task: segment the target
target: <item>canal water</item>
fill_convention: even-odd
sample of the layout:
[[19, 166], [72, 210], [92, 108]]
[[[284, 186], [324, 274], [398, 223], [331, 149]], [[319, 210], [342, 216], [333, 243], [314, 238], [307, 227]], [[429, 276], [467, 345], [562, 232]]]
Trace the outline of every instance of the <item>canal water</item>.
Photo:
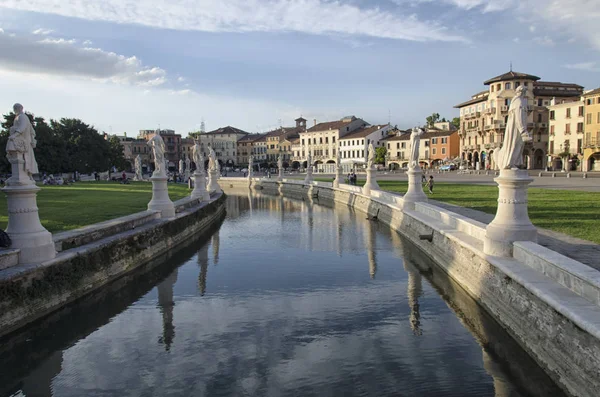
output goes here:
[[222, 223], [174, 252], [65, 309], [2, 342], [0, 349], [0, 396], [462, 396], [558, 396], [563, 395], [522, 350], [462, 290], [442, 273], [427, 263], [427, 258], [386, 226], [349, 209], [328, 204], [246, 193], [227, 197], [227, 214]]

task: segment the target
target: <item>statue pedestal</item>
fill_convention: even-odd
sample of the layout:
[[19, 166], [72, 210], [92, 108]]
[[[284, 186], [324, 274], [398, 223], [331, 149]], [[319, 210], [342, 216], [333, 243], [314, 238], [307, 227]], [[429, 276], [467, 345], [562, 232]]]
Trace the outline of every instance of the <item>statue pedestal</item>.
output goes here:
[[512, 256], [513, 241], [530, 241], [537, 242], [537, 230], [528, 217], [527, 203], [527, 187], [534, 180], [528, 176], [527, 170], [510, 170], [506, 169], [500, 171], [500, 176], [494, 180], [498, 183], [499, 190], [498, 207], [496, 215], [494, 219], [486, 228], [486, 234], [484, 240], [484, 253], [490, 255], [508, 257]]
[[210, 170], [209, 173], [209, 179], [207, 189], [209, 193], [209, 194], [213, 192], [217, 192], [217, 193], [221, 191], [220, 187], [217, 182], [218, 178], [218, 170]]
[[209, 193], [206, 189], [206, 180], [205, 176], [203, 172], [195, 172], [193, 176], [194, 182], [194, 188], [191, 194], [191, 198], [199, 198], [203, 201], [209, 201], [210, 197]]
[[408, 176], [408, 189], [406, 193], [403, 197], [404, 201], [404, 208], [409, 209], [414, 209], [414, 202], [426, 202], [428, 199], [423, 191], [422, 182], [421, 184], [422, 176], [422, 170], [418, 167], [413, 168], [415, 169], [410, 169], [406, 172]]
[[342, 178], [341, 168], [340, 166], [336, 166], [335, 178], [333, 182], [333, 187], [335, 188], [339, 188], [341, 178]]
[[308, 184], [313, 182], [313, 177], [312, 175], [313, 171], [312, 166], [308, 166], [307, 169], [306, 176], [304, 182], [304, 183]]
[[156, 175], [154, 174], [150, 179], [152, 183], [152, 198], [148, 205], [148, 209], [161, 211], [161, 218], [170, 218], [175, 216], [175, 207], [168, 194], [167, 177], [166, 175]]
[[[7, 182], [9, 185], [1, 190], [7, 195], [8, 213], [8, 225], [6, 231], [11, 240], [11, 248], [20, 249], [19, 260], [19, 264], [24, 264], [37, 263], [49, 260], [55, 258], [56, 254], [55, 247], [51, 233], [46, 230], [41, 224], [39, 216], [36, 198], [37, 192], [41, 189], [32, 183], [31, 179], [28, 177], [29, 183], [25, 185], [14, 185], [10, 182]], [[13, 179], [13, 183], [19, 181], [19, 178], [9, 178]]]
[[362, 189], [363, 194], [368, 196], [371, 194], [371, 190], [380, 190], [380, 188], [376, 181], [376, 176], [373, 176], [373, 168], [367, 168], [366, 171], [367, 178], [365, 183]]

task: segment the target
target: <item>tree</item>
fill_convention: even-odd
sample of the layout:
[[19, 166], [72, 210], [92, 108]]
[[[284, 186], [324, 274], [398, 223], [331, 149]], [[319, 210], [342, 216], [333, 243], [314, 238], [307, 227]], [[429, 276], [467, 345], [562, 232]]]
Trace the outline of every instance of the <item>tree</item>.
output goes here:
[[427, 123], [428, 126], [432, 127], [440, 118], [440, 114], [438, 113], [432, 113], [432, 115], [427, 117], [426, 119]]
[[375, 163], [378, 164], [385, 164], [385, 159], [387, 154], [387, 150], [386, 147], [382, 146], [383, 147], [377, 147], [375, 150]]
[[109, 167], [114, 165], [117, 169], [121, 169], [125, 170], [128, 164], [124, 156], [124, 150], [123, 146], [121, 142], [117, 136], [113, 136], [108, 140], [109, 148]]
[[458, 129], [460, 129], [460, 117], [456, 117], [452, 119], [451, 124], [455, 126]]

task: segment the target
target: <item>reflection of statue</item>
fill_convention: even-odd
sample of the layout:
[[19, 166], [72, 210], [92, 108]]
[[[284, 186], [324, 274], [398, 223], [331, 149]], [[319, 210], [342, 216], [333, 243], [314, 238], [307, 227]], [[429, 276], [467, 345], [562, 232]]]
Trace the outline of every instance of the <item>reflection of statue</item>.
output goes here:
[[283, 160], [281, 154], [278, 157], [278, 162], [277, 160], [278, 168], [279, 170], [283, 169]]
[[424, 133], [423, 129], [417, 128], [413, 128], [410, 138], [410, 145], [411, 149], [409, 161], [409, 168], [413, 169], [419, 167], [419, 150], [420, 138]]
[[166, 171], [164, 154], [165, 150], [165, 146], [164, 142], [162, 138], [159, 134], [155, 134], [148, 142], [148, 145], [152, 148], [154, 157], [155, 165], [155, 169], [154, 173], [159, 174], [165, 174]]
[[516, 94], [511, 103], [509, 108], [508, 115], [502, 148], [493, 153], [494, 160], [497, 169], [504, 169], [521, 168], [523, 164], [523, 157], [524, 141], [530, 139], [527, 127], [527, 107], [526, 88], [520, 85], [516, 90]]
[[34, 149], [36, 146], [35, 132], [27, 115], [24, 113], [22, 105], [17, 103], [13, 107], [15, 115], [13, 126], [10, 127], [10, 135], [7, 143], [6, 150], [9, 161], [13, 158], [16, 159], [22, 159], [24, 162], [24, 172], [30, 179], [33, 174], [39, 173], [37, 163], [34, 156]]
[[375, 150], [372, 143], [370, 143], [368, 149], [368, 168], [370, 169], [373, 167], [375, 159]]
[[192, 152], [193, 160], [196, 166], [197, 172], [201, 172], [204, 171], [204, 160], [201, 147], [199, 142], [198, 140], [194, 140], [194, 145], [192, 149]]
[[209, 171], [216, 171], [218, 168], [217, 164], [216, 154], [212, 147], [210, 148], [209, 149], [209, 163], [208, 167]]
[[135, 175], [134, 180], [139, 181], [143, 180], [142, 169], [142, 161], [140, 155], [137, 155], [134, 162], [135, 164]]

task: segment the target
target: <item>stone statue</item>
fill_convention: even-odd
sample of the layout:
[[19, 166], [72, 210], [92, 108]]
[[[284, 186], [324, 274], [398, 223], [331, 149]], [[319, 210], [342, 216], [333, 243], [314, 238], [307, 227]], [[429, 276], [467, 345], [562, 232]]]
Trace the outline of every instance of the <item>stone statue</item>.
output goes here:
[[312, 156], [310, 151], [309, 150], [307, 157], [307, 169], [311, 167], [312, 167]]
[[249, 158], [248, 171], [248, 175], [250, 175], [252, 173], [253, 169], [253, 155], [250, 155]]
[[135, 159], [134, 165], [135, 169], [135, 175], [134, 180], [138, 181], [142, 181], [143, 180], [142, 169], [142, 161], [140, 155], [137, 155]]
[[178, 171], [179, 169], [179, 173], [181, 176], [184, 172], [184, 161], [181, 159], [180, 159], [178, 164], [179, 166]]
[[420, 140], [421, 136], [425, 133], [423, 129], [417, 128], [413, 128], [411, 133], [410, 140], [410, 146], [411, 150], [409, 160], [409, 169], [419, 168], [419, 150]]
[[523, 164], [523, 156], [524, 142], [531, 139], [527, 127], [527, 106], [526, 87], [520, 86], [516, 89], [516, 93], [510, 104], [502, 148], [493, 153], [493, 158], [495, 163], [496, 169], [515, 169], [522, 168]]
[[[27, 181], [32, 181], [32, 175], [39, 173], [38, 166], [34, 154], [34, 149], [36, 146], [35, 132], [27, 115], [24, 113], [22, 105], [17, 103], [12, 107], [15, 114], [13, 125], [8, 132], [10, 133], [6, 147], [7, 157], [13, 166], [13, 175], [10, 179], [15, 179], [24, 183], [20, 176], [26, 177]], [[23, 167], [18, 163], [23, 162]], [[17, 167], [15, 170], [15, 164]]]
[[208, 165], [209, 171], [216, 171], [218, 168], [216, 156], [216, 154], [212, 147], [210, 148], [209, 149], [209, 156], [208, 154], [209, 159], [209, 163]]
[[155, 164], [155, 169], [154, 174], [160, 174], [165, 175], [167, 167], [166, 167], [164, 154], [165, 150], [165, 146], [164, 142], [162, 138], [159, 134], [155, 134], [148, 142], [148, 144], [151, 148], [153, 152]]
[[367, 165], [369, 169], [373, 168], [374, 163], [375, 159], [375, 150], [372, 143], [370, 143], [368, 149], [368, 161]]
[[189, 157], [187, 157], [185, 161], [185, 172], [188, 173], [189, 173], [190, 168], [191, 164], [191, 161]]
[[196, 165], [196, 169], [198, 173], [203, 173], [204, 171], [204, 158], [200, 144], [198, 140], [194, 140], [194, 145], [192, 151], [193, 160]]
[[277, 160], [278, 168], [279, 169], [283, 169], [283, 159], [281, 155], [281, 153], [278, 157], [278, 162]]

